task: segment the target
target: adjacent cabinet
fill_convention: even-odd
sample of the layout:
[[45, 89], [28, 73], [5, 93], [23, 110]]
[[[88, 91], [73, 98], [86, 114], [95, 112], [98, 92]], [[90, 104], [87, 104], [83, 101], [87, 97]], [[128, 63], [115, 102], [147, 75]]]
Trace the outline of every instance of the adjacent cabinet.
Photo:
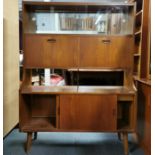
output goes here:
[[[124, 154], [128, 155], [128, 133], [136, 132], [136, 117], [137, 113], [136, 92], [133, 81], [133, 67], [134, 45], [134, 29], [135, 13], [136, 7], [134, 2], [100, 2], [86, 1], [82, 2], [72, 1], [59, 1], [55, 0], [51, 2], [35, 1], [23, 1], [23, 36], [24, 60], [23, 81], [20, 90], [20, 131], [27, 133], [26, 151], [29, 151], [32, 140], [32, 135], [34, 132], [34, 138], [37, 138], [37, 132], [48, 132], [67, 131], [71, 132], [75, 131], [90, 132], [117, 132], [119, 138], [123, 136]], [[48, 85], [47, 82], [46, 74], [39, 76], [42, 81], [37, 85], [33, 85], [33, 73], [41, 71], [48, 68], [51, 70]], [[59, 84], [55, 84], [57, 79], [61, 80]], [[58, 76], [58, 72], [63, 74]]]

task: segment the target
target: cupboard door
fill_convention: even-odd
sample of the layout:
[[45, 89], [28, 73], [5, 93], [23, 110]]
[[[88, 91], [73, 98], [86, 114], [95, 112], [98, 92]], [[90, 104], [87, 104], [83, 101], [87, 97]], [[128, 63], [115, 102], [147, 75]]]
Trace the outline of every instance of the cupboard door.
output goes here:
[[36, 68], [34, 67], [38, 68], [42, 66], [43, 66], [43, 37], [39, 35], [40, 36], [36, 35], [24, 35], [24, 66], [27, 68]]
[[107, 37], [89, 36], [82, 36], [84, 37], [80, 37], [80, 43], [79, 60], [79, 65], [81, 68], [85, 67], [89, 67], [93, 68], [97, 67], [112, 68], [129, 68], [131, 64], [132, 66], [133, 54], [133, 38], [132, 36], [128, 36], [122, 37], [124, 36], [111, 37]]
[[111, 131], [116, 130], [116, 119], [117, 113], [116, 115], [117, 109], [116, 107], [117, 99], [115, 95], [60, 95], [60, 127], [61, 129], [78, 130], [98, 131], [102, 130], [101, 131], [105, 130], [106, 131], [110, 130]]
[[25, 61], [24, 63], [27, 68], [42, 67], [46, 67], [46, 68], [50, 67], [55, 68], [65, 68], [76, 67], [77, 65], [77, 38], [72, 36], [51, 35], [25, 35], [25, 43], [24, 47], [25, 51]]
[[72, 36], [58, 36], [50, 35], [52, 36], [48, 36], [47, 39], [44, 39], [44, 62], [45, 66], [53, 67], [58, 68], [62, 68], [77, 67], [77, 38]]

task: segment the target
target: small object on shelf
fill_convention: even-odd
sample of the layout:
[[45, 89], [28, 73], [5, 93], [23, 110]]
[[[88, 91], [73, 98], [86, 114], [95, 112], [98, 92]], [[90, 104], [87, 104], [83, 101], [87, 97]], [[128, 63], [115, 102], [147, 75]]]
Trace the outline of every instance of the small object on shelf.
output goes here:
[[44, 84], [45, 86], [49, 86], [50, 84], [50, 69], [45, 69], [44, 80]]
[[65, 81], [62, 76], [56, 74], [52, 74], [51, 76], [51, 80], [49, 81], [51, 81], [51, 85], [54, 86], [64, 86], [65, 85]]

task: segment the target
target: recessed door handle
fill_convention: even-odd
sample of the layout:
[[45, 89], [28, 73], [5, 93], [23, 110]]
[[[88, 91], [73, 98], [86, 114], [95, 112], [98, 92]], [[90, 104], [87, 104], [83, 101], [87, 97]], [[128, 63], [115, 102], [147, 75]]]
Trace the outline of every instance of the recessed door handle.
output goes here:
[[105, 44], [107, 44], [111, 43], [111, 40], [103, 40], [101, 41]]
[[54, 43], [56, 42], [56, 39], [47, 39], [47, 42]]

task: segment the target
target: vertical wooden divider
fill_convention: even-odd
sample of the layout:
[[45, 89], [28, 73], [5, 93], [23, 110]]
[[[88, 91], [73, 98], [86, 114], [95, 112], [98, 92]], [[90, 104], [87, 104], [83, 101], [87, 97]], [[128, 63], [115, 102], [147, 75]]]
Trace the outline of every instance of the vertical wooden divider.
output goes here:
[[58, 94], [56, 97], [56, 128], [59, 128], [60, 124], [59, 121], [60, 123], [60, 99]]

